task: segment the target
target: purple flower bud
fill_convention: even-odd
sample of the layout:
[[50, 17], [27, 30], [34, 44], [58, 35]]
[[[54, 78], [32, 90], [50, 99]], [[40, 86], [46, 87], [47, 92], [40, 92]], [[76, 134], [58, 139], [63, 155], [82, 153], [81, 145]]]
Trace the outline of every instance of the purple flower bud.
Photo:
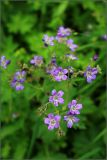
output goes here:
[[48, 114], [47, 118], [44, 119], [44, 122], [47, 126], [48, 124], [48, 130], [53, 130], [55, 128], [59, 128], [60, 125], [59, 122], [61, 118], [61, 116], [57, 115], [54, 116], [51, 112], [50, 114]]
[[6, 66], [10, 64], [10, 60], [6, 60], [6, 57], [4, 56], [3, 55], [0, 59], [0, 66], [1, 66], [5, 69], [8, 67]]
[[52, 57], [51, 62], [51, 63], [56, 65], [56, 57]]
[[98, 58], [98, 54], [96, 54], [93, 56], [93, 60], [96, 61]]
[[65, 92], [61, 91], [56, 92], [55, 88], [53, 91], [52, 89], [52, 96], [49, 97], [49, 102], [53, 103], [56, 107], [57, 106], [60, 104], [63, 104], [64, 103], [64, 99], [61, 97], [65, 94], [63, 93]]

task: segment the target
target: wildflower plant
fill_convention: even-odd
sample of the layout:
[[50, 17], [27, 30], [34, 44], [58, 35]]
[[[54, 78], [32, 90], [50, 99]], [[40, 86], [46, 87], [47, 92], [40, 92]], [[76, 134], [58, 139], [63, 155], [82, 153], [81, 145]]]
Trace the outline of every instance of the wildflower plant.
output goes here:
[[[70, 28], [68, 28], [61, 26], [56, 33], [56, 35], [53, 35], [49, 36], [48, 34], [44, 34], [42, 39], [41, 40], [43, 49], [47, 51], [49, 61], [48, 59], [48, 62], [47, 59], [41, 55], [38, 55], [34, 54], [33, 58], [29, 59], [29, 61], [27, 64], [25, 63], [21, 66], [20, 67], [18, 72], [16, 69], [16, 71], [11, 79], [10, 86], [17, 91], [21, 91], [25, 89], [24, 84], [24, 83], [28, 84], [33, 83], [36, 81], [41, 81], [37, 77], [36, 71], [39, 70], [39, 74], [43, 74], [44, 75], [44, 79], [47, 78], [49, 79], [49, 83], [47, 85], [50, 83], [54, 84], [50, 88], [50, 90], [45, 89], [41, 89], [41, 92], [44, 91], [46, 98], [47, 96], [47, 101], [42, 105], [38, 108], [38, 112], [41, 117], [43, 121], [44, 125], [48, 126], [49, 131], [53, 130], [57, 130], [63, 132], [64, 132], [63, 126], [62, 124], [66, 125], [68, 128], [72, 128], [76, 126], [81, 120], [80, 115], [82, 114], [81, 112], [84, 107], [81, 98], [75, 97], [75, 95], [68, 100], [68, 96], [69, 92], [67, 94], [67, 90], [73, 85], [73, 81], [74, 79], [78, 80], [78, 78], [82, 78], [82, 81], [85, 81], [85, 84], [92, 83], [95, 81], [98, 75], [101, 71], [100, 72], [100, 67], [96, 66], [96, 62], [98, 58], [98, 56], [96, 55], [90, 60], [86, 67], [76, 67], [76, 62], [78, 66], [79, 58], [79, 54], [78, 52], [78, 56], [76, 52], [79, 50], [79, 45], [77, 44], [73, 38], [73, 33]], [[7, 60], [5, 56], [1, 56], [0, 61], [0, 66], [4, 69], [8, 68], [8, 64], [10, 63], [10, 60]], [[63, 47], [65, 52], [60, 54], [62, 55], [58, 55], [59, 52], [62, 52], [61, 47]], [[29, 81], [29, 74], [32, 77]], [[34, 89], [35, 85], [34, 83], [33, 88]], [[66, 86], [65, 88], [63, 87]], [[72, 87], [71, 90], [72, 92]]]

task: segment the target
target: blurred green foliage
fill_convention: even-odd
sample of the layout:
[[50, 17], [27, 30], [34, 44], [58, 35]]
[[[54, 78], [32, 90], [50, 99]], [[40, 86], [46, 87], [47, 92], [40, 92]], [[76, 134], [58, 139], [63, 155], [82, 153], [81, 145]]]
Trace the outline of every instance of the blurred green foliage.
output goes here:
[[[40, 160], [65, 160], [69, 158], [82, 160], [91, 159], [105, 159], [105, 149], [106, 137], [105, 139], [106, 131], [106, 124], [105, 120], [106, 114], [105, 102], [106, 104], [105, 87], [105, 72], [106, 68], [105, 61], [106, 48], [105, 50], [106, 43], [99, 38], [105, 34], [105, 9], [106, 3], [102, 1], [88, 0], [59, 1], [39, 0], [11, 1], [5, 0], [1, 2], [1, 18], [2, 26], [0, 34], [1, 34], [1, 55], [4, 55], [11, 60], [11, 64], [4, 72], [2, 69], [1, 86], [1, 111], [0, 118], [2, 126], [0, 133], [0, 140], [2, 144], [1, 155], [1, 159], [8, 159], [21, 160], [25, 159]], [[43, 48], [42, 38], [44, 33], [48, 33], [50, 35], [55, 35], [56, 31], [61, 24], [72, 29], [75, 33], [74, 40], [79, 46], [77, 52], [79, 60], [72, 65], [79, 69], [85, 69], [90, 62], [90, 58], [92, 58], [95, 53], [99, 53], [99, 58], [95, 65], [100, 65], [102, 72], [93, 83], [87, 84], [85, 80], [77, 79], [71, 81], [71, 85], [68, 89], [66, 82], [57, 83], [52, 81], [40, 70], [35, 70], [33, 77], [36, 80], [32, 83], [30, 83], [31, 80], [29, 75], [29, 82], [26, 82], [24, 91], [18, 92], [14, 91], [10, 86], [11, 79], [15, 72], [20, 68], [22, 63], [28, 63], [29, 67], [29, 60], [36, 54], [43, 56], [48, 64], [50, 58], [50, 54], [48, 50]], [[65, 105], [74, 98], [79, 98], [84, 107], [80, 116], [80, 121], [78, 125], [71, 129], [66, 129], [65, 124], [64, 126], [66, 134], [62, 137], [58, 137], [55, 131], [49, 132], [43, 122], [43, 118], [38, 116], [36, 110], [43, 104], [47, 103], [49, 94], [53, 87], [57, 89], [63, 89], [65, 93]], [[57, 48], [57, 56], [60, 57], [59, 64], [66, 66], [66, 62], [63, 62], [63, 56], [67, 51], [62, 47], [59, 51]]]

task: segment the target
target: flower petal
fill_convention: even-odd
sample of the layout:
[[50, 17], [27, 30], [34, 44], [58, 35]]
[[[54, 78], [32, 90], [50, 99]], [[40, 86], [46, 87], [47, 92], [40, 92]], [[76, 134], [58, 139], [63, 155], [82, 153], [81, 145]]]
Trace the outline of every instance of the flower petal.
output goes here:
[[72, 100], [72, 104], [74, 107], [77, 103], [77, 101], [76, 100]]
[[51, 112], [49, 115], [48, 113], [48, 118], [50, 119], [54, 118], [54, 116]]
[[69, 120], [67, 124], [67, 126], [68, 128], [72, 128], [73, 123], [72, 120]]
[[75, 122], [75, 123], [79, 121], [79, 118], [78, 118], [74, 116], [73, 118], [73, 122]]
[[59, 91], [57, 95], [61, 97], [65, 94], [64, 93], [63, 91]]
[[49, 124], [50, 122], [49, 118], [45, 118], [44, 121], [45, 124]]
[[48, 130], [53, 130], [54, 128], [54, 126], [50, 125], [48, 126]]
[[56, 121], [58, 121], [62, 118], [61, 117], [60, 115], [56, 115], [55, 118]]
[[59, 126], [59, 122], [56, 122], [55, 126], [53, 127], [58, 128]]
[[58, 99], [59, 103], [63, 104], [64, 103], [64, 99], [62, 98], [60, 98]]
[[54, 105], [57, 106], [58, 106], [58, 101], [54, 101]]
[[82, 109], [82, 104], [77, 104], [76, 107], [78, 109]]
[[52, 91], [52, 95], [55, 95], [57, 93], [55, 89], [53, 90]]

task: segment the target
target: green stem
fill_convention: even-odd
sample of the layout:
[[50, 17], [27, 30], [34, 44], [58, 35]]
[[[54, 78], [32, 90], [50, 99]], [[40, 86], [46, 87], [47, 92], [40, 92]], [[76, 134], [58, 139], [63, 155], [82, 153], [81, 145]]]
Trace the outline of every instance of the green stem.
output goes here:
[[35, 124], [32, 135], [30, 146], [28, 152], [27, 158], [28, 160], [31, 154], [32, 148], [33, 148], [36, 137], [37, 133], [36, 133], [38, 129], [37, 128], [37, 124], [35, 122]]

